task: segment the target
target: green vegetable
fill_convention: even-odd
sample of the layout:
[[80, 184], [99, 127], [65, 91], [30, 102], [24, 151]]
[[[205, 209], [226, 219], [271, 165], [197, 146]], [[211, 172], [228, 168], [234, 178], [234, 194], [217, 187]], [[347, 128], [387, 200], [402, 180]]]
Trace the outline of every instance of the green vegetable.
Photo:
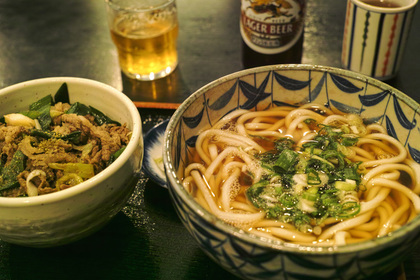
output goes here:
[[252, 202], [255, 207], [262, 209], [266, 212], [266, 217], [270, 219], [277, 219], [283, 222], [294, 224], [297, 228], [301, 228], [302, 231], [306, 230], [311, 218], [298, 208], [296, 206], [299, 202], [299, 197], [295, 195], [291, 192], [282, 188], [279, 184], [272, 184], [267, 181], [260, 181], [249, 188], [246, 193], [248, 199]]
[[342, 204], [342, 210], [340, 214], [338, 214], [338, 217], [344, 219], [352, 217], [356, 215], [360, 212], [360, 204], [356, 202], [346, 202]]
[[50, 109], [53, 104], [53, 100], [51, 95], [48, 95], [31, 104], [29, 107], [30, 112], [28, 112], [28, 116], [34, 116], [38, 114], [36, 118], [38, 121], [40, 125], [42, 130], [48, 130], [48, 129], [51, 124], [52, 120], [50, 114]]
[[63, 83], [57, 91], [55, 95], [54, 96], [54, 102], [56, 103], [60, 102], [64, 103], [68, 103], [70, 104], [69, 94], [68, 89], [67, 83]]
[[83, 182], [83, 178], [80, 176], [74, 173], [68, 173], [66, 174], [65, 174], [56, 181], [56, 187], [59, 191], [61, 185], [66, 184], [64, 185], [74, 186]]
[[75, 114], [84, 116], [89, 114], [93, 116], [95, 120], [95, 121], [98, 125], [109, 124], [113, 124], [120, 125], [120, 123], [111, 119], [104, 114], [102, 112], [91, 106], [87, 106], [78, 102], [75, 102], [69, 109], [66, 113], [69, 114]]
[[71, 106], [66, 112], [66, 114], [75, 114], [84, 116], [90, 114], [90, 110], [89, 107], [81, 103], [77, 102], [76, 102], [71, 105]]
[[19, 150], [17, 150], [14, 154], [9, 164], [6, 165], [2, 168], [0, 177], [1, 179], [0, 186], [0, 190], [3, 190], [11, 188], [18, 187], [19, 185], [19, 181], [18, 183], [17, 177], [20, 173], [24, 171], [25, 167], [26, 160], [26, 156]]
[[107, 164], [108, 167], [112, 162], [113, 162], [122, 154], [126, 147], [125, 146], [123, 147], [118, 150], [113, 154], [111, 156]]
[[315, 187], [311, 187], [311, 188], [304, 192], [303, 191], [302, 198], [304, 199], [315, 202], [319, 197], [318, 190], [319, 189]]
[[92, 143], [88, 143], [86, 144], [81, 146], [73, 145], [73, 149], [77, 150], [82, 152], [82, 158], [89, 154], [92, 151], [93, 147]]
[[308, 176], [307, 177], [307, 181], [308, 185], [317, 185], [321, 184], [321, 180], [319, 175], [315, 168], [306, 168], [307, 171], [306, 172]]
[[51, 95], [48, 95], [38, 100], [30, 105], [29, 108], [30, 111], [41, 111], [45, 109], [47, 106], [48, 108], [53, 105], [53, 100]]
[[271, 203], [275, 198], [276, 193], [273, 187], [267, 188], [265, 187], [270, 184], [269, 183], [268, 181], [260, 181], [249, 188], [246, 193], [248, 199], [258, 208], [267, 208], [268, 203], [267, 199], [268, 197]]
[[52, 96], [48, 95], [40, 99], [33, 103], [29, 106], [29, 110], [20, 113], [24, 115], [33, 119], [37, 119], [40, 125], [42, 130], [47, 130], [51, 124], [52, 118], [50, 114], [50, 110], [53, 105], [58, 102], [69, 103], [69, 99], [67, 87], [67, 83], [63, 83], [55, 94], [54, 101]]
[[295, 143], [292, 139], [288, 138], [281, 138], [275, 141], [275, 148], [278, 152], [282, 152], [284, 150], [290, 150], [294, 147], [293, 146]]
[[348, 180], [344, 181], [335, 181], [334, 186], [336, 189], [346, 191], [353, 191], [355, 190], [357, 186], [355, 181], [351, 180]]
[[[45, 131], [48, 130], [50, 125], [51, 125], [52, 119], [50, 111], [53, 105], [59, 102], [66, 103], [70, 103], [69, 96], [68, 87], [66, 83], [63, 83], [54, 95], [54, 99], [50, 94], [38, 100], [30, 105], [28, 111], [24, 111], [20, 112], [22, 114], [33, 119], [37, 119], [41, 127], [41, 129]], [[107, 116], [97, 109], [91, 106], [87, 106], [81, 103], [77, 102], [72, 104], [68, 111], [65, 113], [70, 114], [72, 113], [84, 116], [89, 114], [94, 117], [95, 121], [98, 125], [107, 124], [113, 124], [120, 125], [120, 123], [111, 119]], [[4, 118], [5, 117], [1, 117], [0, 120], [1, 123], [5, 123]]]
[[279, 155], [276, 161], [274, 166], [276, 171], [279, 173], [288, 173], [294, 166], [298, 157], [298, 153], [297, 153], [292, 150], [288, 149], [284, 149]]
[[71, 142], [71, 143], [78, 144], [80, 141], [81, 131], [75, 131], [65, 135], [58, 134], [52, 131], [45, 131], [36, 129], [32, 129], [30, 133], [31, 136], [40, 137], [45, 139], [49, 139], [53, 138], [56, 139], [60, 139]]
[[275, 142], [274, 149], [258, 156], [262, 167], [268, 171], [261, 181], [248, 188], [246, 195], [249, 201], [256, 207], [265, 211], [267, 218], [274, 219], [294, 224], [301, 231], [307, 231], [315, 224], [320, 224], [327, 218], [345, 219], [353, 217], [360, 212], [360, 203], [352, 201], [341, 201], [340, 194], [347, 192], [356, 192], [362, 189], [360, 185], [362, 176], [358, 169], [361, 162], [352, 162], [346, 158], [347, 146], [356, 145], [358, 138], [348, 134], [351, 130], [346, 126], [339, 127], [320, 125], [320, 129], [314, 139], [302, 145], [300, 151], [292, 140], [285, 138], [280, 139]]
[[343, 137], [341, 143], [344, 146], [352, 146], [356, 144], [358, 140], [358, 138], [356, 137]]
[[94, 168], [92, 164], [76, 163], [49, 163], [48, 166], [53, 169], [59, 169], [64, 171], [64, 173], [72, 173], [77, 175], [83, 179], [88, 179], [94, 176]]
[[95, 108], [91, 106], [89, 106], [91, 115], [93, 115], [97, 124], [99, 125], [108, 124], [114, 124], [119, 125], [121, 124], [111, 119], [100, 111]]
[[39, 111], [24, 111], [19, 113], [21, 113], [21, 114], [26, 116], [32, 119], [34, 119], [38, 118], [41, 114], [41, 112]]

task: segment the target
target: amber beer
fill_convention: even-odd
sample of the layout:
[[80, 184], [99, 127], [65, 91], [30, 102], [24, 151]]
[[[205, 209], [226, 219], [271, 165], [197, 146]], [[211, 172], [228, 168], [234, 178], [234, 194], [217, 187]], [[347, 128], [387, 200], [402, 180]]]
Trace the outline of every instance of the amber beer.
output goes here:
[[168, 75], [175, 69], [178, 63], [177, 47], [178, 25], [175, 3], [172, 1], [167, 1], [172, 3], [158, 9], [149, 10], [145, 9], [136, 9], [128, 13], [126, 11], [116, 15], [113, 19], [110, 25], [112, 39], [117, 48], [118, 52], [120, 67], [124, 74], [131, 78], [141, 80], [154, 80]]
[[247, 68], [265, 65], [291, 63], [300, 63], [302, 57], [303, 41], [304, 21], [306, 6], [306, 0], [241, 0], [241, 11], [240, 28], [242, 39], [242, 59], [244, 67]]

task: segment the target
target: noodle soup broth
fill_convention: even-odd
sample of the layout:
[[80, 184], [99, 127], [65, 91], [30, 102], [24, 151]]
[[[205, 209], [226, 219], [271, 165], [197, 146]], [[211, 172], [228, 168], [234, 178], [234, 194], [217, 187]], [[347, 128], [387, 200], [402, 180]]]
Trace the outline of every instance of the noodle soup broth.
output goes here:
[[420, 210], [419, 187], [416, 176], [418, 165], [409, 155], [402, 144], [387, 134], [385, 129], [377, 123], [365, 124], [359, 116], [354, 114], [336, 114], [331, 110], [319, 104], [310, 104], [299, 107], [281, 106], [262, 111], [234, 111], [208, 129], [201, 132], [197, 138], [191, 159], [185, 170], [183, 185], [203, 207], [221, 219], [250, 233], [285, 242], [310, 245], [342, 245], [368, 240], [385, 235], [411, 221]]
[[164, 143], [164, 162], [170, 195], [180, 218], [193, 237], [210, 257], [230, 272], [245, 279], [255, 279], [256, 275], [264, 275], [269, 278], [284, 279], [285, 274], [301, 280], [316, 277], [323, 279], [354, 279], [384, 274], [397, 267], [419, 242], [420, 232], [418, 185], [420, 150], [418, 119], [419, 105], [401, 92], [377, 80], [345, 70], [313, 65], [275, 65], [246, 70], [222, 77], [195, 92], [175, 112], [167, 126]]

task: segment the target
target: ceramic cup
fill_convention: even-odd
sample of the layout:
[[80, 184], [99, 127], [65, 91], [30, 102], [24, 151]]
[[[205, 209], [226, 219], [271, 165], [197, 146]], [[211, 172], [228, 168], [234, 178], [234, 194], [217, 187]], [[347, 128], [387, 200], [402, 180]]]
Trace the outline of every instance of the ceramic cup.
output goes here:
[[347, 69], [373, 77], [380, 80], [386, 80], [394, 77], [398, 72], [404, 52], [409, 33], [414, 10], [418, 0], [348, 0], [343, 38], [342, 55], [342, 66]]

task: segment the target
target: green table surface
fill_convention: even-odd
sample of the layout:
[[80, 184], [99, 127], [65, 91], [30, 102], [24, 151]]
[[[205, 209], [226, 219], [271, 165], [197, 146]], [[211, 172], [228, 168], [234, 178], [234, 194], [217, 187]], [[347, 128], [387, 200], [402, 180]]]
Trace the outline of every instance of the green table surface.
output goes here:
[[[129, 80], [122, 75], [118, 65], [117, 54], [111, 40], [106, 21], [104, 2], [100, 0], [0, 0], [0, 88], [27, 80], [55, 76], [71, 76], [95, 79], [120, 89], [139, 105], [145, 133], [158, 122], [170, 118], [174, 110], [162, 109], [168, 104], [179, 104], [193, 92], [207, 83], [224, 75], [243, 69], [241, 59], [241, 40], [239, 32], [239, 0], [177, 0], [180, 25], [179, 46], [179, 65], [175, 72], [167, 78], [148, 83]], [[127, 204], [113, 220], [97, 233], [75, 243], [59, 247], [43, 249], [28, 248], [9, 244], [0, 240], [0, 280], [23, 279], [235, 279], [204, 254], [183, 226], [175, 213], [167, 190], [157, 185], [143, 173], [134, 192]], [[346, 0], [308, 0], [308, 7], [305, 34], [303, 63], [340, 67], [341, 44], [346, 4]], [[420, 64], [420, 14], [418, 10], [414, 18], [404, 60], [399, 75], [388, 83], [420, 102]], [[403, 264], [404, 279], [420, 279], [420, 255], [416, 250]], [[397, 279], [402, 271], [396, 271], [384, 279]]]

